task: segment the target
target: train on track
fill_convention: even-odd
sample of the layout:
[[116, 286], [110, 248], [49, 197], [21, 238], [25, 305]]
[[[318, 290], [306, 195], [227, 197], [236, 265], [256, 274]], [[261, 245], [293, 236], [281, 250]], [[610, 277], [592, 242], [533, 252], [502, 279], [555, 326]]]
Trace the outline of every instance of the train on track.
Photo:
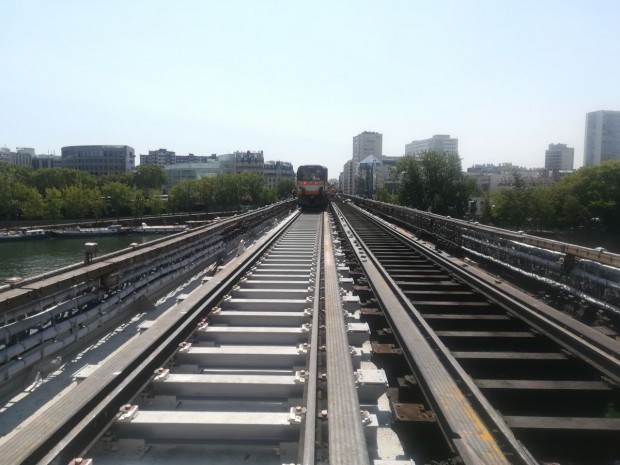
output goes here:
[[326, 167], [318, 165], [300, 165], [297, 171], [297, 193], [298, 205], [303, 209], [322, 209], [328, 204], [328, 171]]

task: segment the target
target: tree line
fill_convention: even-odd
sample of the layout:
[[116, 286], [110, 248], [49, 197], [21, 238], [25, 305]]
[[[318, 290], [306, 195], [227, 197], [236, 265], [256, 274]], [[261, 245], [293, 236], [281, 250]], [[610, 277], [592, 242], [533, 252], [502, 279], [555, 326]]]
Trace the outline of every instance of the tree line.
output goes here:
[[384, 188], [378, 189], [376, 195], [378, 200], [463, 219], [476, 219], [487, 224], [516, 229], [567, 229], [581, 227], [603, 228], [612, 231], [620, 231], [620, 160], [608, 161], [596, 166], [584, 167], [565, 177], [554, 185], [526, 187], [516, 172], [514, 186], [494, 193], [481, 191], [473, 177], [466, 176], [462, 171], [461, 161], [458, 155], [428, 151], [418, 157], [406, 156], [399, 160], [396, 168], [399, 174], [400, 184], [397, 192], [391, 193]]
[[97, 177], [82, 171], [57, 168], [35, 170], [29, 167], [0, 164], [0, 218], [8, 222], [18, 219], [31, 220], [45, 219], [54, 222], [64, 218], [79, 220], [87, 219], [116, 218], [129, 215], [140, 217], [146, 214], [157, 215], [164, 213], [173, 213], [215, 210], [238, 209], [242, 206], [260, 206], [289, 196], [294, 187], [294, 180], [282, 180], [276, 189], [268, 189], [265, 185], [264, 178], [257, 174], [224, 174], [196, 180], [184, 180], [169, 189], [167, 197], [162, 195], [162, 189], [169, 182], [162, 168], [155, 165], [140, 165], [132, 172]]
[[541, 230], [550, 229], [594, 228], [620, 232], [620, 161], [614, 159], [595, 166], [583, 167], [551, 186], [531, 187], [519, 186], [512, 189], [504, 189], [493, 195], [487, 195], [482, 205], [481, 220], [500, 226], [518, 229], [528, 228]]

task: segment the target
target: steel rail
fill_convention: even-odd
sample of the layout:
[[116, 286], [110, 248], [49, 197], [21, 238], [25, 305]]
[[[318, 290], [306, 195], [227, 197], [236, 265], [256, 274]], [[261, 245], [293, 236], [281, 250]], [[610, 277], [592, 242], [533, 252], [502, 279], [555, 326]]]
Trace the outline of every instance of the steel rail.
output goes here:
[[334, 255], [329, 221], [326, 214], [324, 220], [324, 228], [325, 278], [324, 282], [325, 290], [325, 314], [328, 398], [329, 460], [331, 465], [366, 465], [370, 464], [364, 433], [360, 407], [351, 359], [346, 327], [340, 293], [338, 277]]
[[301, 460], [302, 465], [315, 465], [316, 439], [317, 397], [318, 361], [318, 341], [319, 325], [322, 267], [321, 239], [324, 232], [323, 222], [321, 220], [318, 225], [318, 231], [317, 240], [315, 245], [317, 253], [313, 307], [312, 322], [312, 331], [310, 341], [310, 346], [308, 368], [308, 381], [306, 385], [304, 396], [306, 409], [305, 422], [303, 426], [303, 444], [299, 451], [302, 455]]
[[[494, 464], [513, 465], [536, 465], [537, 463], [516, 439], [502, 418], [488, 402], [472, 380], [456, 362], [449, 351], [373, 255], [339, 209], [334, 206], [339, 222], [346, 233], [361, 266], [405, 354], [407, 360], [429, 402], [436, 414], [446, 437], [454, 446], [466, 465]], [[497, 436], [501, 438], [502, 446], [511, 451], [509, 459], [496, 441]], [[483, 408], [482, 412], [470, 402], [468, 395], [472, 395], [477, 406]]]
[[[457, 266], [453, 260], [417, 244], [411, 234], [400, 228], [391, 227], [388, 232], [413, 247], [419, 252], [442, 268], [447, 269], [487, 298], [499, 304], [508, 311], [559, 344], [566, 350], [595, 367], [616, 383], [620, 385], [620, 342], [604, 335], [598, 331], [529, 296], [518, 290], [505, 285], [499, 290], [496, 280], [491, 281], [488, 275], [478, 272], [470, 267]], [[378, 219], [362, 209], [357, 210], [376, 224], [386, 227], [385, 220]]]
[[114, 355], [101, 367], [81, 383], [69, 394], [61, 398], [19, 431], [8, 441], [0, 447], [0, 456], [5, 463], [17, 464], [52, 463], [64, 463], [81, 454], [97, 435], [116, 418], [117, 411], [125, 402], [148, 384], [154, 370], [164, 364], [174, 353], [176, 346], [193, 331], [202, 314], [220, 300], [253, 264], [285, 231], [300, 213], [296, 212], [274, 230], [273, 234], [258, 241], [249, 255], [236, 258], [214, 279], [205, 284], [205, 292], [198, 295], [192, 295], [180, 304], [181, 310], [166, 313], [156, 321], [150, 329], [130, 342]]

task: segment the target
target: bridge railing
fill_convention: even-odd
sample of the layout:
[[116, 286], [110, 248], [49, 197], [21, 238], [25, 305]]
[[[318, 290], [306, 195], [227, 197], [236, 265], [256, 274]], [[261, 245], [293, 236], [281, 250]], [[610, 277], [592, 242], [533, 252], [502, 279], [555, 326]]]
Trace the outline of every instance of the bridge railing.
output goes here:
[[[51, 292], [55, 293], [85, 281], [100, 278], [120, 270], [128, 264], [117, 258], [125, 256], [131, 261], [132, 266], [138, 266], [142, 260], [149, 260], [155, 255], [160, 254], [170, 248], [200, 240], [206, 236], [225, 235], [234, 228], [239, 232], [250, 229], [259, 223], [295, 207], [293, 201], [285, 201], [241, 214], [226, 218], [221, 221], [162, 238], [93, 258], [88, 264], [78, 263], [0, 287], [0, 315], [18, 306], [35, 301]], [[114, 258], [114, 264], [109, 263]]]
[[570, 294], [579, 298], [582, 304], [594, 302], [620, 316], [620, 255], [601, 249], [594, 249], [485, 225], [475, 222], [456, 219], [397, 205], [357, 197], [347, 196], [352, 202], [366, 210], [389, 221], [401, 224], [412, 230], [418, 235], [425, 238], [454, 253], [461, 251], [493, 262], [501, 266], [512, 268], [532, 278], [537, 279], [557, 288], [563, 288]]

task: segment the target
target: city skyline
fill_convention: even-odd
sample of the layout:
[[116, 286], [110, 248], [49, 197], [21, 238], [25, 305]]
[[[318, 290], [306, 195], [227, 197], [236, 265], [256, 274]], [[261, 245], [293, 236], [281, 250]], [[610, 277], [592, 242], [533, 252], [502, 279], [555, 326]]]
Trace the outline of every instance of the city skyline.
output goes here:
[[0, 54], [4, 80], [0, 93], [0, 147], [33, 146], [39, 154], [54, 151], [58, 156], [63, 145], [128, 144], [140, 155], [163, 147], [181, 154], [231, 153], [237, 150], [263, 150], [267, 159], [327, 165], [333, 179], [351, 156], [351, 138], [365, 130], [383, 133], [383, 155], [402, 156], [405, 144], [441, 133], [457, 138], [464, 169], [475, 164], [506, 162], [528, 167], [543, 167], [547, 145], [561, 143], [575, 148], [575, 167], [582, 167], [586, 113], [620, 109], [620, 89], [615, 82], [620, 65], [615, 59], [615, 23], [620, 5], [612, 1], [590, 2], [478, 2], [474, 5], [450, 1], [433, 4], [399, 1], [379, 6], [370, 2], [315, 2], [308, 4], [273, 1], [220, 3], [187, 1], [182, 3], [109, 1], [104, 4], [36, 1], [1, 3]]

